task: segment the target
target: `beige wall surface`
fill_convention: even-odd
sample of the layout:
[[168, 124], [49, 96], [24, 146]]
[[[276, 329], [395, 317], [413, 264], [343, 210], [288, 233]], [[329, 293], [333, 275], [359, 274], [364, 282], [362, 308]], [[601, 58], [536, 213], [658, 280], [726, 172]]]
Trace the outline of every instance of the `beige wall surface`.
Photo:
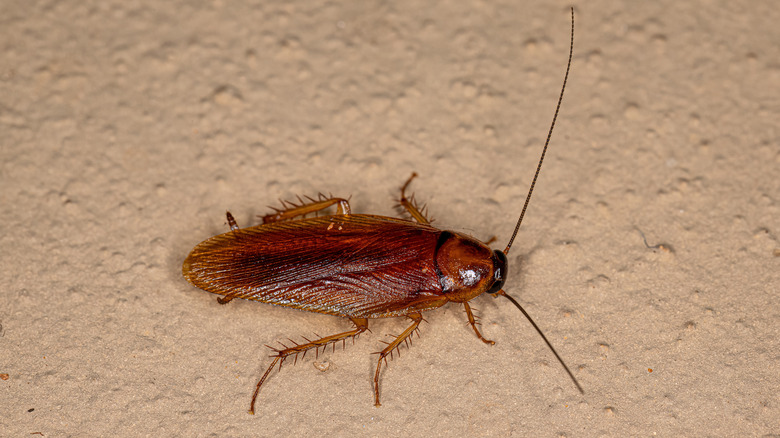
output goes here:
[[355, 342], [274, 370], [259, 397], [256, 416], [246, 414], [254, 385], [270, 362], [268, 345], [349, 330], [349, 320], [240, 299], [220, 307], [213, 295], [193, 287], [181, 277], [181, 263], [197, 242], [226, 231], [226, 209], [246, 228], [281, 200], [320, 193], [349, 197], [353, 212], [395, 216], [399, 187], [414, 170], [420, 175], [411, 188], [440, 228], [466, 233], [503, 248], [515, 224], [550, 122], [566, 65], [572, 4], [560, 1], [166, 2], [87, 1], [73, 2], [3, 1], [0, 21], [0, 436], [372, 436], [758, 436], [779, 434], [780, 268], [780, 11], [773, 1], [576, 2], [575, 55], [562, 109], [533, 200], [509, 258], [507, 289], [534, 317], [586, 390], [581, 396], [531, 326], [511, 304], [482, 295], [471, 302], [493, 347], [476, 339], [459, 304], [427, 312], [418, 337], [382, 370], [382, 408], [373, 407], [374, 353], [409, 325], [406, 318], [379, 319]]

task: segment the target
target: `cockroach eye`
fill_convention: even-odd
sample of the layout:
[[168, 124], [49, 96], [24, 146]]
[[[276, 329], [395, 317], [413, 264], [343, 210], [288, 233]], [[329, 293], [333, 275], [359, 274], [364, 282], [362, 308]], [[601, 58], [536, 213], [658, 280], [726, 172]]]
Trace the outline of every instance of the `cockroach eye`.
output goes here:
[[493, 294], [498, 292], [502, 289], [506, 279], [507, 271], [507, 259], [505, 254], [501, 251], [495, 250], [493, 259], [494, 277], [494, 283], [488, 291], [488, 293]]

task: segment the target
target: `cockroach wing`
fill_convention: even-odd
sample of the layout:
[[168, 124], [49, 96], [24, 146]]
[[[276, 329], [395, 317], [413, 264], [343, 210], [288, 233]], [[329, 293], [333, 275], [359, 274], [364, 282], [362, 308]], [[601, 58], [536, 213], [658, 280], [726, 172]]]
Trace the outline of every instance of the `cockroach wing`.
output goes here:
[[371, 215], [336, 215], [268, 224], [233, 231], [213, 237], [196, 246], [184, 262], [183, 271], [185, 278], [199, 288], [221, 295], [248, 299], [310, 311], [346, 317], [367, 318], [398, 316], [439, 307], [448, 301], [443, 294], [434, 260], [440, 229], [404, 220]]

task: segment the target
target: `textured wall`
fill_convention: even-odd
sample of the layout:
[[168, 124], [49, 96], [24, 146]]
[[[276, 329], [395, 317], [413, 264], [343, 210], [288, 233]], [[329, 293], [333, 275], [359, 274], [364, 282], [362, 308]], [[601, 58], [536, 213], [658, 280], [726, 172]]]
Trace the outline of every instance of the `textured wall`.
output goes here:
[[441, 227], [506, 242], [521, 206], [559, 93], [569, 42], [568, 2], [305, 2], [3, 1], [0, 24], [0, 375], [0, 436], [217, 435], [395, 436], [405, 433], [459, 436], [746, 435], [778, 434], [780, 242], [780, 151], [776, 121], [780, 119], [780, 13], [772, 1], [654, 2], [576, 2], [575, 58], [561, 117], [527, 217], [510, 258], [508, 290], [526, 306], [583, 384], [587, 393], [581, 397], [528, 323], [507, 303], [484, 297], [473, 300], [493, 348], [484, 345], [471, 333], [460, 305], [428, 313], [419, 338], [382, 372], [383, 408], [374, 408], [371, 387], [376, 350], [408, 324], [403, 318], [371, 321], [372, 331], [342, 351], [320, 355], [329, 370], [317, 371], [311, 358], [273, 374], [261, 394], [256, 417], [246, 413], [253, 386], [268, 363], [266, 343], [346, 330], [348, 321], [245, 301], [219, 307], [214, 296], [189, 286], [181, 276], [181, 261], [197, 242], [226, 230], [224, 212], [231, 209], [241, 226], [252, 225], [278, 199], [322, 192], [350, 197], [354, 212], [393, 215], [398, 188], [413, 170], [421, 174], [412, 187]]

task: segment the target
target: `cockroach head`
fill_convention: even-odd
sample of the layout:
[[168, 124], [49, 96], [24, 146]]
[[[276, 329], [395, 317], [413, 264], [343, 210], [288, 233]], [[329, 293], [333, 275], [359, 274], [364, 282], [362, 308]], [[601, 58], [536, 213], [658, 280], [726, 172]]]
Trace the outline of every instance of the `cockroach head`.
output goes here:
[[466, 302], [485, 292], [496, 293], [503, 287], [507, 273], [507, 258], [502, 252], [493, 250], [483, 243], [463, 234], [445, 231], [441, 233], [434, 258], [437, 272], [443, 292], [451, 302]]

